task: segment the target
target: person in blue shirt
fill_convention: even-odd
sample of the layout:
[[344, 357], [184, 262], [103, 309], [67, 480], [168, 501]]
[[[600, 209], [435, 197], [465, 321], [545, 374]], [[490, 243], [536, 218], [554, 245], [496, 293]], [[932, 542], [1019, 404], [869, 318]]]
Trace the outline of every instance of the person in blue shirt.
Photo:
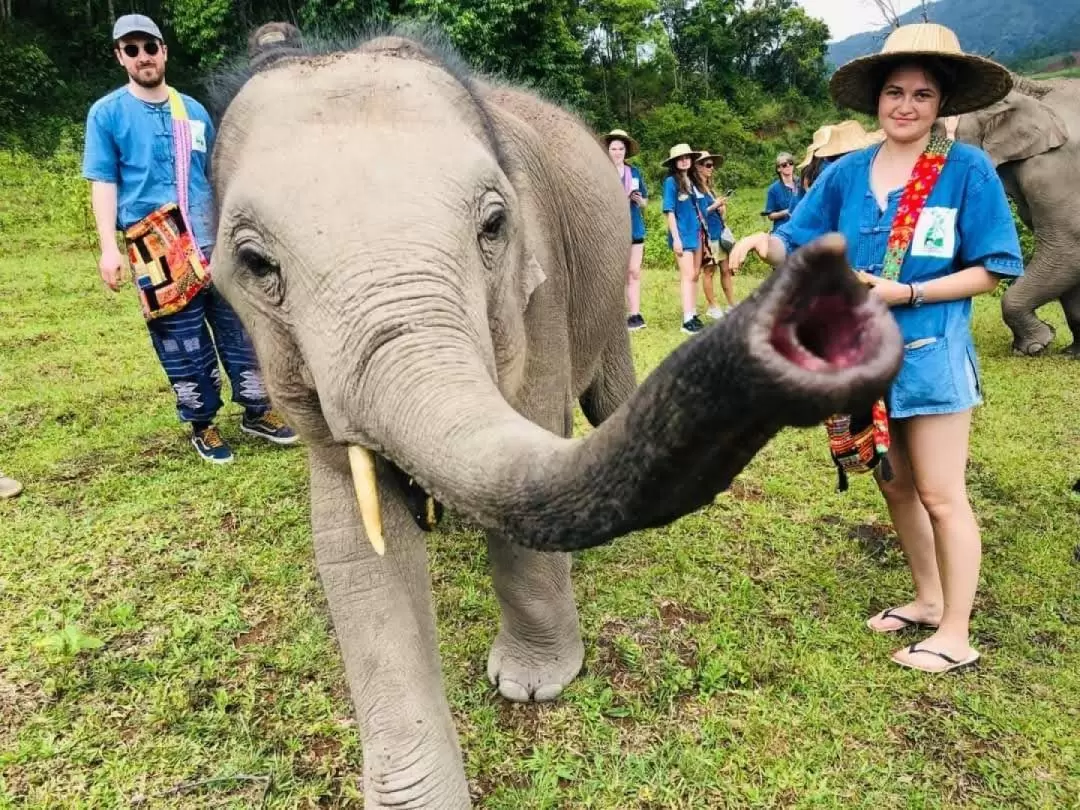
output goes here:
[[733, 278], [726, 251], [721, 247], [721, 239], [725, 226], [725, 219], [727, 211], [727, 197], [717, 194], [713, 186], [713, 178], [716, 165], [722, 161], [721, 157], [705, 151], [696, 161], [702, 193], [701, 208], [706, 224], [711, 253], [714, 263], [702, 266], [702, 287], [706, 299], [707, 315], [714, 320], [722, 318], [727, 312], [717, 304], [714, 285], [716, 267], [720, 267], [721, 284], [729, 309], [735, 306]]
[[772, 230], [775, 232], [779, 226], [787, 222], [798, 204], [800, 197], [799, 185], [794, 176], [794, 158], [790, 153], [784, 152], [778, 155], [776, 159], [776, 167], [777, 179], [767, 189], [766, 201], [763, 213], [772, 223]]
[[673, 250], [680, 275], [681, 300], [683, 313], [681, 332], [688, 334], [695, 334], [705, 327], [697, 315], [696, 287], [700, 271], [703, 239], [708, 237], [702, 231], [698, 207], [702, 194], [695, 181], [694, 161], [701, 154], [683, 143], [669, 149], [669, 157], [662, 164], [669, 170], [663, 184], [663, 200], [662, 209], [666, 217], [668, 229], [668, 245]]
[[648, 193], [642, 173], [637, 167], [629, 165], [625, 161], [639, 153], [639, 145], [624, 130], [616, 129], [603, 136], [610, 156], [628, 197], [631, 219], [631, 249], [629, 262], [626, 294], [628, 310], [627, 326], [630, 331], [646, 328], [646, 323], [640, 311], [641, 287], [641, 272], [646, 232], [644, 213], [648, 200]]
[[973, 409], [983, 401], [983, 386], [970, 328], [973, 296], [993, 291], [1002, 278], [1022, 275], [1023, 267], [1018, 236], [1003, 187], [987, 154], [974, 147], [955, 142], [918, 220], [897, 281], [881, 277], [891, 225], [907, 182], [930, 140], [935, 119], [988, 107], [1006, 95], [1012, 82], [1006, 69], [989, 60], [963, 54], [954, 33], [940, 25], [920, 24], [900, 27], [890, 35], [881, 54], [855, 60], [837, 71], [830, 84], [836, 103], [877, 116], [886, 136], [884, 143], [850, 153], [825, 169], [789, 221], [774, 234], [756, 234], [739, 241], [731, 255], [737, 267], [753, 249], [775, 267], [792, 251], [826, 233], [838, 230], [846, 238], [849, 261], [874, 293], [890, 306], [905, 342], [904, 360], [887, 396], [892, 442], [888, 457], [895, 477], [889, 482], [878, 479], [912, 574], [916, 594], [910, 603], [882, 611], [867, 621], [872, 631], [889, 633], [917, 626], [933, 628], [932, 636], [893, 653], [895, 663], [935, 673], [972, 665], [980, 655], [970, 646], [969, 621], [978, 581], [981, 551], [979, 530], [964, 486]]
[[[128, 83], [95, 102], [88, 112], [82, 175], [91, 182], [91, 198], [100, 244], [99, 273], [110, 290], [118, 290], [125, 260], [117, 245], [116, 230], [125, 231], [167, 203], [179, 204], [172, 119], [165, 76], [167, 52], [159, 27], [147, 16], [132, 14], [119, 17], [113, 28], [114, 56], [127, 73]], [[146, 321], [152, 342], [175, 394], [179, 419], [192, 424], [192, 443], [201, 458], [219, 464], [234, 458], [213, 422], [221, 403], [218, 354], [231, 380], [233, 400], [245, 408], [240, 430], [278, 444], [293, 444], [299, 437], [272, 411], [252, 344], [234, 311], [211, 284], [202, 289], [181, 311]], [[190, 96], [179, 94], [190, 120], [190, 164], [187, 194], [191, 232], [204, 257], [211, 257], [216, 231], [214, 202], [209, 181], [209, 162], [215, 130], [205, 108]]]

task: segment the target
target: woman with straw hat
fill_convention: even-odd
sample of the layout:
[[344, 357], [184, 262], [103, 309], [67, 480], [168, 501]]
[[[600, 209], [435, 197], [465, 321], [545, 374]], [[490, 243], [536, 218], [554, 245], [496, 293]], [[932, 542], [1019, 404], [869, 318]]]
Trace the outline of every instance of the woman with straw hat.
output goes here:
[[683, 312], [681, 332], [688, 334], [695, 334], [705, 327], [697, 315], [696, 286], [700, 271], [703, 241], [707, 234], [703, 234], [699, 216], [699, 200], [701, 193], [695, 181], [694, 161], [702, 154], [683, 143], [673, 146], [669, 151], [669, 158], [661, 163], [669, 170], [663, 185], [663, 210], [668, 224], [668, 245], [674, 252], [680, 274], [681, 300]]
[[719, 264], [721, 276], [721, 285], [729, 308], [735, 307], [733, 279], [726, 252], [721, 244], [727, 212], [727, 198], [716, 193], [713, 184], [713, 177], [716, 165], [723, 162], [721, 156], [711, 154], [706, 150], [701, 153], [695, 162], [698, 171], [702, 195], [701, 208], [705, 220], [711, 255], [713, 262], [709, 263], [703, 262], [702, 270], [702, 287], [706, 299], [707, 315], [714, 320], [720, 319], [726, 314], [724, 309], [717, 304], [714, 285], [715, 270]]
[[640, 299], [641, 271], [646, 230], [644, 212], [647, 202], [647, 191], [644, 179], [639, 169], [624, 162], [639, 153], [639, 144], [622, 129], [614, 129], [603, 137], [610, 157], [618, 172], [629, 201], [631, 220], [631, 236], [632, 242], [628, 270], [626, 294], [628, 309], [627, 328], [632, 331], [645, 328], [646, 323], [640, 311]]
[[872, 291], [890, 305], [905, 341], [905, 358], [886, 399], [892, 437], [886, 464], [874, 468], [914, 580], [914, 600], [877, 613], [866, 623], [874, 632], [891, 633], [911, 628], [931, 628], [933, 634], [893, 653], [895, 663], [930, 672], [944, 672], [972, 665], [980, 655], [970, 645], [969, 622], [979, 574], [982, 541], [964, 486], [971, 416], [983, 393], [970, 326], [973, 296], [994, 290], [1000, 278], [1021, 275], [1023, 266], [1017, 234], [1004, 189], [987, 155], [976, 148], [931, 135], [936, 118], [978, 110], [1003, 98], [1012, 85], [1009, 71], [992, 61], [963, 53], [952, 30], [930, 23], [903, 26], [892, 32], [880, 54], [855, 60], [839, 69], [831, 80], [831, 93], [840, 105], [877, 116], [885, 135], [884, 143], [848, 154], [824, 170], [790, 221], [774, 235], [761, 233], [744, 239], [731, 251], [736, 268], [752, 249], [775, 266], [790, 252], [832, 230], [846, 237], [849, 261]]

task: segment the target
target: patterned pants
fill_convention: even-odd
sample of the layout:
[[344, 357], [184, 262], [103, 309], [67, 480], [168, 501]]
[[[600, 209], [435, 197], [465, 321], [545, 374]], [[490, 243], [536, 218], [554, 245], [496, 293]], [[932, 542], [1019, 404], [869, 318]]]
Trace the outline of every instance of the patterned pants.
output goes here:
[[177, 398], [177, 409], [181, 421], [210, 424], [223, 404], [220, 396], [221, 378], [218, 363], [219, 355], [231, 382], [232, 399], [255, 415], [268, 410], [270, 403], [257, 362], [252, 343], [234, 310], [212, 284], [205, 288], [180, 312], [146, 322], [153, 345]]

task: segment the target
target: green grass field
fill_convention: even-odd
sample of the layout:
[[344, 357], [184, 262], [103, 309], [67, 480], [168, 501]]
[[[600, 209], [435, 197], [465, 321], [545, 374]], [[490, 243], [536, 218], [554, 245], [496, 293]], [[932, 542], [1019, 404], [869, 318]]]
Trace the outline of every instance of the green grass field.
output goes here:
[[[429, 542], [446, 684], [478, 806], [498, 810], [526, 808], [923, 807], [1079, 807], [1080, 797], [1080, 568], [1071, 559], [1080, 534], [1080, 500], [1068, 493], [1080, 470], [1080, 365], [1057, 357], [1014, 359], [995, 298], [978, 301], [975, 324], [988, 401], [976, 416], [969, 481], [987, 552], [973, 626], [984, 661], [974, 673], [934, 678], [900, 669], [887, 658], [903, 639], [874, 636], [862, 624], [873, 611], [909, 598], [907, 572], [873, 483], [863, 476], [839, 496], [822, 429], [784, 432], [712, 505], [662, 530], [646, 531], [577, 556], [575, 579], [586, 646], [586, 671], [553, 706], [516, 706], [499, 699], [484, 677], [487, 650], [498, 625], [482, 537], [451, 517]], [[0, 807], [67, 808], [360, 807], [361, 749], [310, 548], [305, 453], [260, 445], [238, 433], [238, 407], [228, 405], [221, 422], [238, 460], [224, 469], [197, 461], [175, 416], [173, 399], [150, 346], [131, 285], [112, 295], [98, 283], [95, 256], [82, 235], [55, 233], [57, 247], [46, 247], [39, 234], [7, 228], [0, 265], [0, 466], [27, 484], [22, 498], [0, 504]], [[631, 337], [642, 376], [680, 342], [676, 273], [657, 241], [645, 277], [647, 330]], [[736, 230], [756, 226], [760, 192], [736, 197]], [[754, 275], [737, 279], [740, 297], [761, 280]], [[1043, 313], [1065, 334], [1059, 307]]]

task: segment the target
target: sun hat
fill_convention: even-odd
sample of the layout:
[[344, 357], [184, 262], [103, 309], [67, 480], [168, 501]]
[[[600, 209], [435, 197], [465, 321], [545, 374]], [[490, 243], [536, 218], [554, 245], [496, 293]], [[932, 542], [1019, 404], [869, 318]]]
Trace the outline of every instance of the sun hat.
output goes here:
[[876, 130], [869, 134], [857, 120], [846, 120], [838, 124], [831, 126], [823, 144], [815, 151], [815, 155], [822, 158], [838, 156], [874, 145], [884, 139], [884, 134], [882, 130]]
[[880, 53], [854, 59], [838, 69], [830, 79], [830, 93], [838, 105], [872, 115], [877, 114], [878, 100], [874, 95], [879, 89], [876, 84], [882, 70], [892, 65], [934, 57], [950, 65], [956, 71], [956, 80], [939, 112], [940, 117], [962, 114], [984, 108], [1004, 98], [1012, 87], [1012, 76], [1005, 67], [989, 59], [963, 52], [956, 34], [947, 27], [933, 23], [917, 23], [898, 27], [887, 38]]
[[682, 143], [674, 146], [669, 150], [669, 156], [666, 160], [662, 161], [662, 165], [667, 167], [681, 157], [688, 156], [695, 160], [701, 155], [701, 152], [694, 150], [686, 143]]
[[638, 142], [621, 129], [614, 129], [602, 137], [606, 147], [614, 140], [619, 140], [623, 141], [627, 148], [626, 157], [629, 158], [639, 153], [639, 146]]
[[129, 14], [119, 17], [115, 22], [112, 33], [113, 42], [135, 33], [141, 33], [149, 35], [159, 40], [164, 39], [159, 28], [150, 17], [140, 14]]
[[803, 160], [797, 167], [800, 171], [811, 163], [817, 152], [827, 141], [833, 125], [824, 125], [816, 130], [814, 134], [813, 141], [807, 149], [806, 154]]
[[695, 160], [695, 163], [700, 163], [707, 159], [713, 159], [715, 163], [722, 164], [724, 160], [722, 155], [710, 153], [708, 150], [703, 150]]

